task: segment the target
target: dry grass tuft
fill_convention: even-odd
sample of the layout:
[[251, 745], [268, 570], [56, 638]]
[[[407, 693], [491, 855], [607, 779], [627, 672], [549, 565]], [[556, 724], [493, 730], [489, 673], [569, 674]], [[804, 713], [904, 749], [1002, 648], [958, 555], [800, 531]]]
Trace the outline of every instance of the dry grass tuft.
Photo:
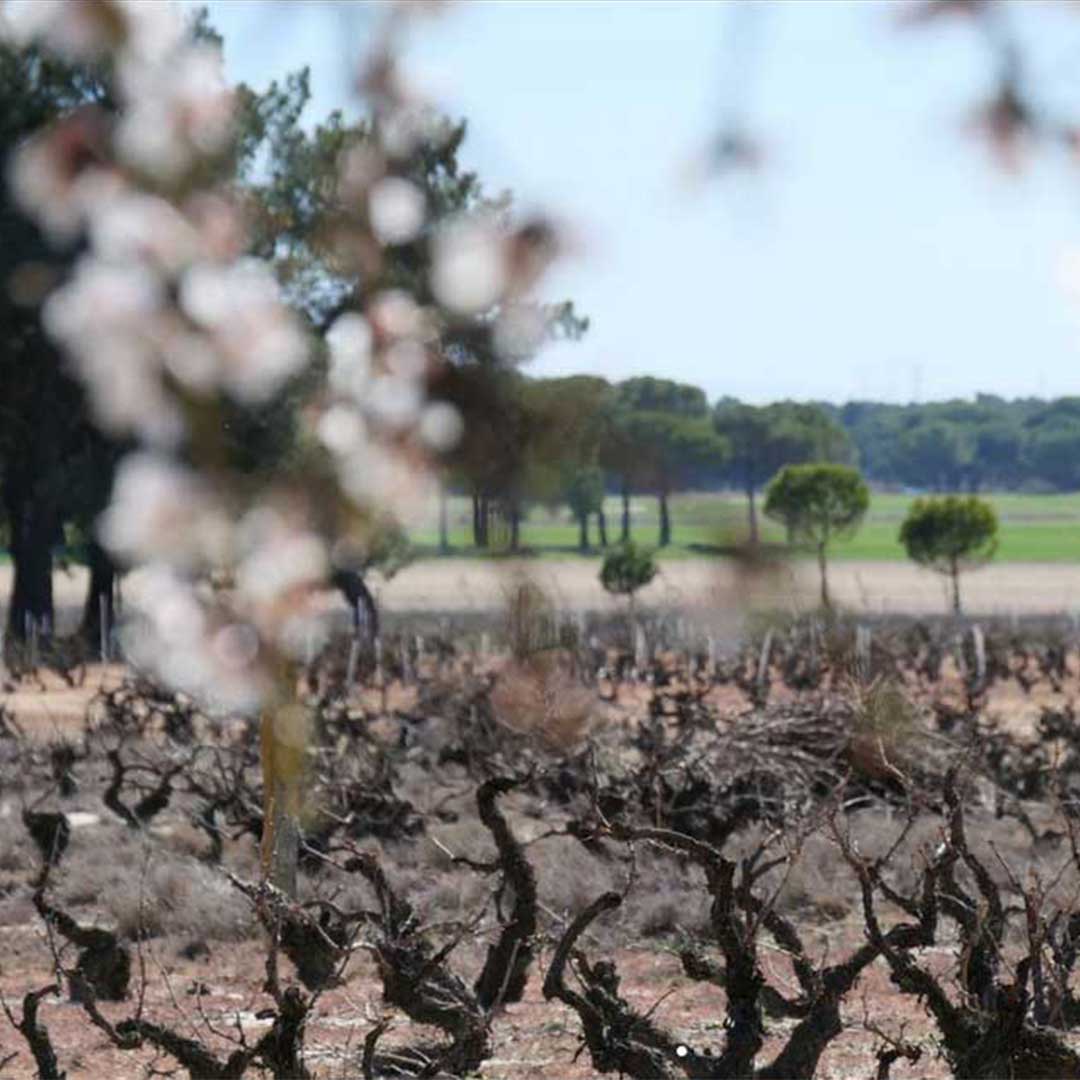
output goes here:
[[852, 708], [852, 721], [847, 751], [848, 761], [857, 776], [892, 786], [898, 783], [905, 787], [912, 751], [926, 730], [917, 707], [894, 680], [882, 677], [867, 683], [852, 681], [848, 697]]
[[62, 906], [73, 908], [88, 907], [114, 925], [121, 938], [151, 937], [173, 934], [195, 934], [206, 940], [236, 941], [248, 939], [255, 930], [248, 902], [232, 888], [223, 874], [195, 860], [175, 855], [126, 828], [106, 826], [81, 837], [79, 844], [73, 845], [55, 881]]
[[496, 719], [515, 733], [536, 737], [551, 748], [566, 750], [581, 745], [593, 714], [595, 695], [574, 676], [570, 654], [561, 650], [552, 649], [510, 661], [500, 674], [492, 691], [491, 699]]

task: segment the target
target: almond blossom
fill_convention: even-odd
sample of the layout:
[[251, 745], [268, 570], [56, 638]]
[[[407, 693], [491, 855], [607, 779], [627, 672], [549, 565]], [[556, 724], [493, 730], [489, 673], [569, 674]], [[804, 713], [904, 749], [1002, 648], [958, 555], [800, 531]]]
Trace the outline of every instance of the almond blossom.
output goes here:
[[[223, 172], [234, 137], [234, 95], [225, 80], [219, 47], [194, 38], [174, 4], [139, 0], [34, 0], [8, 7], [11, 34], [75, 61], [108, 60], [115, 114], [95, 105], [77, 111], [21, 147], [8, 177], [21, 206], [60, 242], [86, 241], [72, 274], [44, 304], [44, 325], [85, 387], [98, 424], [141, 445], [118, 466], [110, 505], [98, 523], [98, 536], [119, 561], [137, 568], [136, 615], [123, 633], [129, 660], [212, 707], [264, 714], [263, 738], [268, 760], [266, 857], [280, 883], [276, 838], [282, 807], [298, 805], [298, 778], [273, 747], [297, 744], [308, 728], [297, 695], [298, 666], [320, 648], [327, 629], [318, 598], [343, 550], [362, 550], [374, 523], [431, 490], [430, 455], [452, 449], [464, 426], [452, 404], [429, 400], [428, 384], [444, 362], [441, 334], [455, 320], [483, 316], [512, 348], [526, 350], [535, 330], [519, 300], [547, 253], [482, 212], [447, 223], [431, 223], [423, 190], [404, 171], [420, 144], [445, 137], [446, 123], [407, 86], [393, 55], [410, 7], [389, 7], [365, 76], [359, 80], [371, 106], [373, 135], [343, 155], [335, 191], [342, 215], [327, 261], [335, 273], [355, 273], [353, 309], [339, 315], [325, 334], [328, 376], [298, 416], [336, 474], [335, 492], [286, 475], [254, 478], [229, 468], [226, 401], [250, 408], [268, 403], [308, 368], [318, 347], [284, 298], [272, 265], [248, 256], [244, 213], [231, 191], [211, 179]], [[422, 243], [430, 254], [432, 302], [399, 288], [367, 288], [383, 268], [386, 248]]]

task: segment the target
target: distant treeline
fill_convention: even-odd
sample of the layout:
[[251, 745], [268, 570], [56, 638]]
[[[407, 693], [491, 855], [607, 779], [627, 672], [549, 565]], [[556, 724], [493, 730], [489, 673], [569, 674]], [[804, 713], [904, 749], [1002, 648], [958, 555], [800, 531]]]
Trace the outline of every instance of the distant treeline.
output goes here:
[[1031, 491], [1068, 491], [1080, 488], [1080, 397], [1064, 397], [1049, 401], [1031, 398], [1011, 400], [979, 393], [973, 401], [958, 400], [904, 405], [864, 402], [820, 406], [847, 431], [858, 453], [857, 463], [869, 480], [880, 485], [900, 485], [922, 489], [975, 491], [986, 488]]
[[[658, 498], [660, 547], [671, 541], [670, 494], [681, 489], [734, 489], [746, 494], [750, 537], [758, 537], [756, 495], [782, 465], [822, 460], [857, 466], [874, 486], [934, 491], [1014, 490], [1040, 492], [1080, 489], [1080, 398], [1007, 400], [982, 393], [973, 400], [901, 405], [865, 401], [844, 404], [781, 402], [754, 407], [727, 396], [711, 404], [700, 387], [649, 376], [614, 383], [588, 375], [546, 379], [510, 375], [493, 396], [483, 437], [468, 440], [468, 453], [452, 459], [447, 486], [473, 496], [473, 540], [478, 547], [518, 546], [520, 521], [528, 504], [568, 505], [579, 524], [580, 547], [589, 548], [591, 522], [601, 544], [630, 537], [630, 496], [648, 494]], [[604, 495], [622, 495], [622, 512], [616, 524], [605, 518]]]

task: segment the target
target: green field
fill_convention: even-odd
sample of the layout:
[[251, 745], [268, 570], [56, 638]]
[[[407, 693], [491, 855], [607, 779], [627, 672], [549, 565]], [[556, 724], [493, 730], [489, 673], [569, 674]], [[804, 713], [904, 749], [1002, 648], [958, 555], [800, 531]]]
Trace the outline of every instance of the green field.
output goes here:
[[[1080, 562], [1080, 493], [1060, 495], [1022, 495], [1006, 493], [984, 496], [995, 506], [1001, 521], [1000, 545], [997, 557], [999, 561], [1067, 563]], [[723, 494], [684, 493], [671, 498], [673, 545], [662, 553], [664, 558], [686, 558], [706, 553], [709, 549], [730, 544], [746, 534], [746, 504], [744, 498]], [[897, 540], [898, 528], [914, 496], [874, 493], [869, 513], [857, 535], [850, 541], [834, 544], [832, 558], [860, 560], [900, 560], [906, 557]], [[567, 510], [532, 509], [522, 526], [520, 543], [531, 552], [544, 557], [577, 556], [578, 531]], [[470, 501], [462, 496], [449, 500], [450, 540], [454, 556], [489, 555], [472, 547]], [[635, 497], [632, 502], [632, 534], [637, 543], [656, 544], [658, 525], [656, 498]], [[413, 529], [409, 536], [423, 554], [434, 554], [437, 546], [436, 507], [432, 505], [428, 524]], [[612, 497], [606, 504], [610, 541], [618, 540], [621, 502]], [[782, 543], [783, 531], [763, 518], [765, 539]], [[600, 549], [594, 521], [590, 538], [595, 549]]]

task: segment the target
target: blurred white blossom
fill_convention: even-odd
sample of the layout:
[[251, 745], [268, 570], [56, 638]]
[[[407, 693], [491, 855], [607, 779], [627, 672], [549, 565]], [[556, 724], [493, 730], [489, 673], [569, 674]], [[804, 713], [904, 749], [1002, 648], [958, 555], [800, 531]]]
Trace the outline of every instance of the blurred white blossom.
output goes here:
[[297, 635], [297, 625], [307, 626], [316, 616], [314, 593], [326, 580], [330, 567], [328, 547], [323, 539], [306, 528], [302, 521], [269, 507], [259, 507], [246, 515], [238, 530], [239, 555], [236, 568], [237, 608], [255, 626], [263, 640], [269, 641], [277, 651], [298, 659], [303, 657], [307, 634]]
[[486, 310], [496, 303], [506, 285], [506, 269], [502, 237], [493, 224], [482, 220], [463, 219], [445, 226], [439, 230], [433, 242], [431, 284], [436, 297], [447, 307], [460, 314], [476, 314]]
[[43, 322], [48, 333], [65, 348], [89, 393], [91, 406], [101, 425], [118, 434], [136, 433], [145, 441], [164, 446], [176, 443], [183, 431], [181, 416], [162, 388], [156, 360], [155, 332], [162, 316], [163, 290], [158, 280], [131, 263], [110, 263], [88, 255], [79, 260], [70, 281], [51, 296], [43, 308]]
[[343, 456], [360, 450], [364, 442], [366, 432], [363, 420], [356, 408], [342, 404], [331, 406], [320, 418], [317, 427], [318, 434], [324, 445], [336, 455]]
[[399, 430], [411, 425], [418, 419], [423, 402], [423, 393], [416, 380], [392, 374], [381, 374], [372, 379], [366, 398], [367, 409], [376, 419], [389, 428]]
[[435, 402], [425, 407], [419, 421], [419, 431], [421, 439], [433, 450], [439, 453], [444, 453], [452, 449], [459, 441], [464, 431], [464, 424], [459, 412], [453, 405], [445, 402]]
[[298, 587], [309, 587], [323, 583], [329, 565], [325, 545], [315, 534], [305, 532], [297, 533], [283, 532], [266, 538], [241, 561], [236, 572], [237, 585], [243, 595], [256, 604], [269, 604]]
[[15, 201], [38, 221], [56, 241], [66, 242], [72, 241], [98, 210], [123, 189], [124, 182], [116, 171], [94, 160], [101, 129], [100, 116], [91, 109], [83, 109], [71, 114], [49, 129], [31, 138], [12, 155], [7, 178]]
[[153, 562], [140, 571], [132, 600], [136, 617], [126, 623], [121, 633], [125, 651], [132, 664], [155, 675], [168, 685], [197, 697], [206, 708], [223, 712], [255, 712], [270, 687], [270, 676], [262, 661], [257, 631], [248, 625], [225, 619], [202, 601], [189, 580], [177, 574], [170, 566]]
[[382, 113], [379, 124], [381, 142], [388, 156], [393, 159], [405, 159], [412, 155], [420, 145], [434, 142], [444, 129], [443, 121], [428, 103], [408, 96], [411, 92], [400, 85], [396, 91], [404, 98]]
[[75, 370], [86, 386], [92, 412], [103, 429], [117, 435], [135, 435], [141, 442], [163, 449], [173, 448], [181, 442], [185, 432], [184, 420], [175, 400], [164, 388], [156, 365], [152, 363], [150, 353], [136, 339], [104, 336], [85, 342], [73, 356]]
[[102, 202], [99, 209], [89, 222], [91, 242], [96, 253], [105, 260], [143, 262], [160, 271], [175, 274], [202, 255], [202, 238], [191, 222], [170, 203], [158, 196], [129, 191]]
[[85, 256], [77, 262], [71, 281], [52, 296], [45, 307], [44, 318], [47, 330], [71, 350], [80, 351], [91, 338], [141, 334], [147, 323], [159, 313], [163, 300], [163, 290], [159, 281], [134, 264], [108, 261], [92, 256]]
[[423, 310], [409, 293], [399, 289], [393, 289], [384, 291], [375, 296], [369, 304], [367, 314], [377, 333], [382, 338], [414, 338], [421, 339], [428, 334], [429, 325]]
[[511, 361], [518, 361], [533, 355], [540, 347], [547, 332], [547, 319], [544, 312], [534, 305], [510, 304], [501, 310], [496, 321], [493, 336], [493, 343], [500, 356]]
[[405, 340], [392, 343], [384, 352], [384, 365], [390, 373], [400, 378], [421, 383], [428, 371], [428, 356], [426, 348], [415, 340]]
[[373, 336], [369, 323], [360, 314], [348, 313], [336, 319], [326, 336], [330, 357], [329, 375], [331, 387], [340, 393], [361, 397], [365, 391], [371, 372]]
[[219, 48], [208, 44], [188, 45], [162, 60], [147, 63], [135, 62], [122, 69], [127, 108], [122, 112], [116, 136], [117, 150], [127, 162], [161, 180], [169, 181], [181, 175], [203, 157], [215, 155], [225, 149], [233, 133], [232, 96], [224, 80], [223, 61]]
[[378, 506], [389, 514], [400, 515], [417, 505], [422, 497], [428, 494], [431, 486], [429, 473], [377, 442], [371, 442], [362, 455], [352, 455], [341, 462], [339, 472], [341, 483], [347, 494], [359, 504]]
[[[195, 40], [180, 8], [163, 0], [19, 0], [0, 9], [15, 40], [40, 43], [73, 61], [108, 59], [116, 116], [94, 106], [75, 111], [26, 142], [12, 158], [9, 179], [18, 202], [58, 240], [87, 242], [70, 278], [44, 305], [44, 324], [85, 386], [98, 424], [142, 444], [119, 465], [110, 504], [97, 525], [100, 539], [120, 561], [139, 568], [138, 618], [125, 633], [131, 659], [171, 685], [226, 709], [255, 710], [280, 680], [289, 660], [308, 659], [327, 633], [315, 596], [331, 574], [330, 552], [346, 540], [316, 530], [313, 497], [289, 478], [235, 479], [215, 435], [203, 446], [207, 425], [220, 427], [222, 393], [248, 407], [265, 404], [309, 363], [313, 349], [298, 317], [285, 303], [271, 265], [245, 256], [248, 239], [242, 204], [227, 187], [211, 181], [234, 137], [234, 102], [217, 45]], [[493, 331], [497, 350], [514, 358], [530, 353], [545, 333], [542, 318], [519, 300], [548, 248], [508, 234], [492, 213], [433, 223], [422, 187], [399, 173], [421, 144], [435, 145], [453, 130], [406, 82], [396, 63], [390, 31], [380, 36], [363, 84], [372, 113], [372, 137], [341, 155], [334, 194], [348, 223], [338, 241], [349, 266], [361, 268], [356, 310], [339, 315], [326, 333], [328, 381], [301, 415], [334, 464], [340, 492], [374, 517], [401, 512], [431, 490], [430, 456], [450, 450], [463, 435], [462, 417], [452, 404], [429, 400], [428, 381], [445, 358], [438, 336], [448, 321], [471, 316]], [[422, 298], [401, 288], [370, 290], [386, 268], [384, 250], [429, 236], [432, 266]], [[205, 582], [217, 570], [232, 584], [212, 592]], [[414, 5], [394, 9], [386, 24], [395, 29]], [[186, 464], [172, 456], [183, 445]]]
[[294, 317], [282, 304], [276, 280], [268, 265], [253, 259], [245, 259], [231, 265], [199, 264], [185, 273], [180, 286], [180, 304], [186, 315], [207, 331], [221, 358], [220, 383], [225, 390], [241, 401], [259, 403], [271, 397], [287, 379], [298, 372], [307, 363], [307, 344]]
[[155, 561], [192, 570], [228, 563], [232, 541], [232, 529], [227, 514], [206, 482], [190, 469], [158, 454], [136, 453], [124, 458], [118, 469], [111, 503], [99, 521], [99, 533], [104, 543], [123, 561], [135, 564]]
[[418, 235], [424, 223], [425, 201], [423, 194], [412, 182], [399, 177], [390, 176], [383, 179], [373, 186], [368, 197], [370, 220], [375, 236], [381, 243], [391, 245], [408, 243]]
[[90, 0], [13, 0], [3, 7], [7, 30], [17, 43], [25, 45], [40, 41], [67, 59], [73, 61], [97, 59], [113, 45], [116, 28], [104, 4], [95, 3]]

